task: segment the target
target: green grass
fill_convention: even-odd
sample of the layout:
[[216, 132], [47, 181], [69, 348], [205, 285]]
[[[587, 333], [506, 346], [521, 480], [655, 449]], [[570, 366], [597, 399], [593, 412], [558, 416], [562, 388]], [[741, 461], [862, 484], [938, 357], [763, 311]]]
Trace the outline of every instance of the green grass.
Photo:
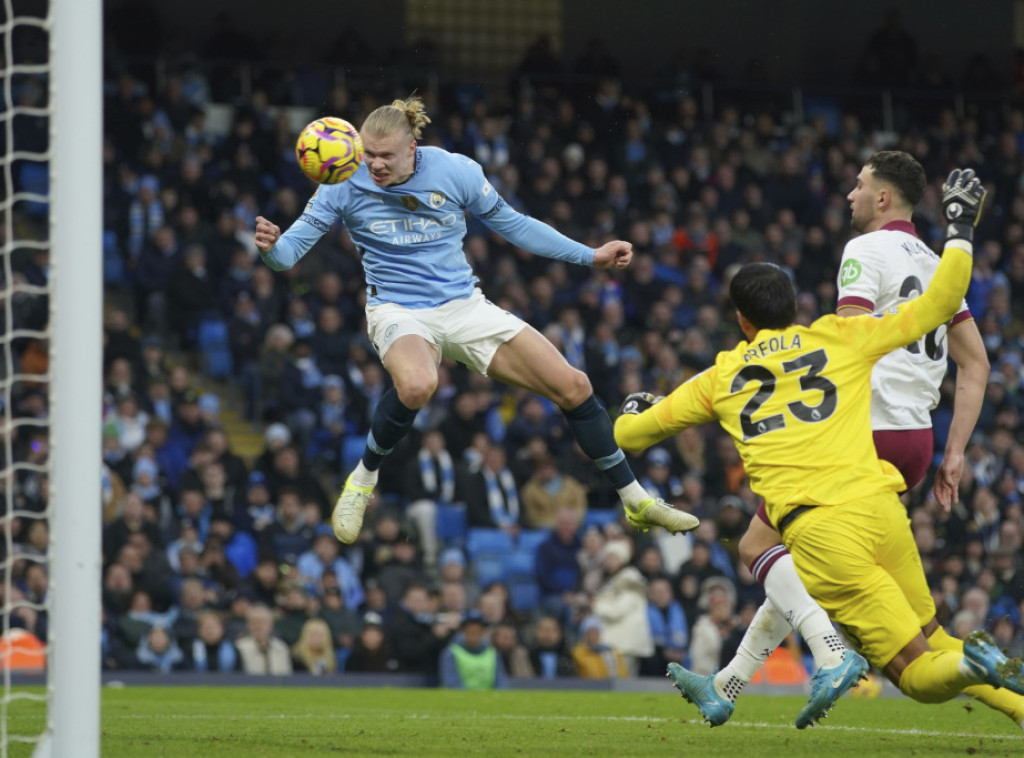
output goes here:
[[[791, 723], [805, 700], [799, 697], [743, 696], [731, 722], [714, 730], [701, 723], [694, 707], [684, 702], [667, 683], [664, 694], [522, 691], [475, 693], [427, 690], [292, 688], [188, 688], [184, 687], [105, 689], [102, 698], [102, 753], [103, 757], [316, 756], [340, 754], [398, 756], [508, 755], [583, 756], [771, 756], [781, 758], [859, 756], [1018, 756], [1024, 753], [1024, 734], [1005, 717], [962, 699], [927, 707], [904, 698], [842, 699], [823, 726], [799, 732]], [[42, 726], [40, 707], [16, 702], [11, 709], [11, 732], [26, 732]], [[14, 746], [11, 756], [30, 756], [30, 747]]]

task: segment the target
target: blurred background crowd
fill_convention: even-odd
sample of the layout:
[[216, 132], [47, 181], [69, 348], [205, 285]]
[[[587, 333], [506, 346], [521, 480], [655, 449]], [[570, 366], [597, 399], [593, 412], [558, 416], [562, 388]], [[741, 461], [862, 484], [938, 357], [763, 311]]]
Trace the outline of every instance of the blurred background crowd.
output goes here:
[[[791, 272], [803, 324], [835, 309], [837, 263], [851, 232], [846, 198], [865, 159], [877, 149], [906, 149], [923, 164], [931, 182], [914, 218], [920, 238], [941, 250], [939, 186], [951, 166], [972, 166], [990, 189], [968, 301], [988, 348], [992, 372], [955, 508], [944, 514], [929, 493], [931, 476], [905, 499], [942, 623], [957, 635], [984, 625], [1015, 655], [1023, 654], [1024, 330], [1024, 104], [1014, 99], [1015, 75], [974, 57], [956, 84], [1000, 95], [971, 104], [929, 100], [899, 113], [894, 131], [863, 109], [834, 104], [796, 118], [790, 105], [760, 96], [701, 98], [701, 84], [716, 81], [709, 61], [672, 59], [643, 87], [624, 80], [611, 50], [596, 40], [578, 61], [562, 61], [542, 37], [530, 49], [504, 89], [341, 82], [274, 74], [255, 78], [243, 97], [232, 70], [190, 63], [158, 70], [110, 64], [105, 83], [104, 201], [103, 664], [108, 669], [268, 672], [422, 672], [452, 684], [451, 640], [496, 649], [502, 677], [610, 677], [662, 674], [669, 660], [707, 674], [729, 659], [764, 594], [737, 556], [737, 542], [757, 506], [732, 441], [715, 426], [691, 430], [631, 461], [644, 487], [703, 519], [693, 535], [637, 534], [622, 524], [618, 499], [571, 440], [557, 407], [445, 361], [438, 390], [408, 437], [386, 461], [361, 541], [340, 546], [326, 523], [341, 483], [361, 452], [371, 415], [389, 381], [364, 333], [365, 286], [358, 254], [339, 224], [294, 269], [274, 274], [259, 261], [251, 236], [257, 213], [287, 227], [314, 189], [294, 165], [295, 114], [342, 116], [358, 126], [370, 110], [419, 86], [433, 120], [423, 141], [479, 160], [506, 202], [593, 247], [615, 237], [634, 243], [635, 263], [621, 275], [564, 265], [514, 248], [471, 218], [464, 248], [488, 297], [540, 329], [590, 380], [609, 410], [637, 389], [666, 394], [740, 339], [725, 285], [738, 264], [766, 259]], [[6, 457], [24, 464], [2, 482], [18, 517], [5, 521], [12, 596], [29, 600], [10, 621], [45, 639], [47, 583], [47, 395], [41, 383], [16, 381]], [[877, 60], [926, 89], [952, 85], [919, 57], [898, 25], [868, 43], [862, 75], [869, 78]], [[26, 250], [14, 257], [14, 281], [45, 288], [50, 270], [47, 250]], [[44, 339], [14, 342], [14, 370], [23, 375], [45, 374], [48, 358]], [[19, 295], [8, 328], [44, 326], [48, 304], [42, 292]], [[798, 639], [771, 668], [778, 681], [801, 681], [807, 670]], [[951, 415], [952, 380], [947, 378], [934, 417], [937, 464]], [[257, 447], [243, 450], [224, 423], [228, 410], [259, 435]], [[15, 222], [26, 237], [45, 223], [45, 206], [22, 204]], [[45, 142], [45, 123], [22, 118], [15, 143]], [[20, 103], [42, 102], [46, 86], [27, 78], [16, 91]], [[230, 103], [222, 128], [211, 124], [214, 103]], [[29, 168], [15, 174], [24, 187], [43, 180]], [[245, 45], [227, 38], [209, 43], [221, 51]]]

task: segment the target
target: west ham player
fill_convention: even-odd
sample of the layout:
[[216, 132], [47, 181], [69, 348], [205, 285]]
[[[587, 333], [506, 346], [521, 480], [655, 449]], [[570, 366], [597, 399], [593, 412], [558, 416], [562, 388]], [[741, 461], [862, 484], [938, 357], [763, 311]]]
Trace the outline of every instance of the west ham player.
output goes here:
[[627, 522], [643, 531], [658, 524], [673, 533], [695, 529], [698, 519], [650, 496], [635, 478], [614, 439], [611, 422], [585, 374], [573, 368], [548, 340], [520, 319], [485, 300], [463, 251], [467, 210], [518, 247], [552, 258], [603, 269], [624, 269], [632, 259], [631, 244], [613, 240], [594, 250], [567, 238], [545, 224], [517, 212], [499, 196], [474, 160], [433, 147], [421, 147], [416, 143], [429, 119], [419, 98], [409, 98], [373, 110], [361, 127], [365, 160], [353, 177], [341, 184], [320, 186], [301, 215], [282, 236], [279, 227], [258, 216], [255, 241], [265, 263], [276, 271], [291, 268], [339, 218], [343, 220], [362, 257], [368, 287], [367, 318], [369, 336], [394, 384], [377, 405], [361, 461], [348, 477], [332, 514], [332, 525], [337, 538], [346, 544], [357, 540], [382, 460], [410, 429], [418, 410], [426, 404], [437, 387], [437, 367], [443, 355], [504, 383], [535, 391], [560, 406], [578, 443], [617, 490], [625, 505]]
[[[641, 393], [628, 397], [615, 427], [615, 438], [624, 449], [637, 452], [688, 427], [716, 419], [736, 442], [753, 489], [764, 499], [769, 520], [778, 527], [804, 585], [860, 651], [907, 695], [922, 702], [942, 702], [981, 682], [1024, 692], [1024, 668], [1019, 659], [1008, 661], [984, 632], [972, 632], [961, 651], [931, 648], [920, 630], [935, 612], [921, 613], [931, 597], [904, 509], [897, 495], [906, 485], [896, 466], [878, 457], [870, 431], [870, 384], [873, 365], [890, 351], [920, 339], [956, 315], [970, 280], [973, 230], [985, 193], [972, 171], [955, 170], [944, 185], [943, 208], [949, 223], [945, 253], [925, 294], [873, 318], [822, 317], [809, 327], [795, 326], [795, 295], [788, 276], [773, 264], [751, 264], [738, 271], [729, 288], [747, 342], [718, 355], [713, 365], [660, 400]], [[799, 728], [815, 722], [867, 670], [863, 658], [845, 650], [838, 665], [819, 669], [813, 678], [811, 698], [796, 720]], [[699, 677], [672, 663], [668, 671], [688, 696], [711, 707], [728, 694], [716, 691], [712, 677]]]
[[[871, 423], [877, 454], [898, 468], [909, 490], [925, 476], [934, 449], [930, 413], [939, 400], [939, 385], [946, 371], [946, 347], [958, 368], [954, 413], [944, 456], [933, 487], [936, 498], [947, 511], [955, 501], [963, 467], [963, 453], [979, 414], [990, 367], [980, 335], [965, 302], [948, 325], [943, 323], [920, 340], [897, 349], [877, 362], [872, 374]], [[851, 204], [853, 229], [862, 235], [847, 243], [840, 268], [837, 316], [882, 313], [920, 294], [931, 280], [940, 259], [918, 239], [910, 218], [925, 189], [925, 172], [918, 162], [906, 152], [882, 151], [869, 158], [848, 198]], [[792, 627], [823, 615], [801, 584], [786, 550], [762, 506], [740, 543], [741, 557], [765, 587], [769, 598], [761, 610], [760, 623], [752, 624], [734, 659], [716, 675], [717, 689], [729, 695], [708, 720], [724, 724], [737, 695], [788, 631], [785, 618], [793, 619]], [[1019, 724], [1024, 720], [1024, 697], [982, 685], [968, 689], [967, 694], [1002, 712]], [[917, 615], [928, 620], [922, 628], [932, 648], [962, 650], [962, 641], [949, 636], [937, 622], [932, 598], [923, 598]]]

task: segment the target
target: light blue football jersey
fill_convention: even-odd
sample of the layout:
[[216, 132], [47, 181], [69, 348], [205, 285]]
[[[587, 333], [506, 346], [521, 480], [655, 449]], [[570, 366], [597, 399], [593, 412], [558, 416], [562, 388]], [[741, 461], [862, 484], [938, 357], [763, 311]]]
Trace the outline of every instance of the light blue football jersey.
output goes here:
[[466, 232], [465, 210], [517, 246], [546, 257], [587, 265], [593, 262], [594, 250], [567, 238], [546, 224], [519, 213], [505, 203], [485, 177], [481, 166], [470, 158], [433, 147], [417, 147], [413, 176], [398, 186], [379, 187], [372, 182], [365, 162], [346, 183], [319, 186], [300, 217], [286, 230], [272, 250], [261, 257], [270, 268], [282, 271], [294, 265], [339, 218], [344, 222], [362, 258], [371, 304], [395, 303], [412, 308], [434, 307], [449, 301], [470, 297], [478, 280], [467, 261], [462, 245]]

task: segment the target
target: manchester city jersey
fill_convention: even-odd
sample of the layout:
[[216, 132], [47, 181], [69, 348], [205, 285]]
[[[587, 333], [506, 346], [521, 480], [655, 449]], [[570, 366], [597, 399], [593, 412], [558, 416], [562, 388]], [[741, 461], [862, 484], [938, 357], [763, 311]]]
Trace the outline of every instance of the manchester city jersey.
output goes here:
[[435, 307], [452, 300], [469, 298], [477, 281], [461, 246], [466, 232], [466, 210], [514, 244], [544, 256], [586, 265], [592, 264], [594, 251], [565, 237], [547, 225], [518, 213], [504, 202], [486, 178], [480, 165], [471, 159], [433, 147], [417, 147], [414, 173], [400, 185], [381, 187], [374, 185], [365, 162], [347, 182], [320, 186], [295, 224], [284, 233], [273, 250], [262, 256], [267, 265], [279, 270], [293, 266], [339, 218], [344, 222], [361, 256], [371, 304], [394, 303], [411, 308]]

